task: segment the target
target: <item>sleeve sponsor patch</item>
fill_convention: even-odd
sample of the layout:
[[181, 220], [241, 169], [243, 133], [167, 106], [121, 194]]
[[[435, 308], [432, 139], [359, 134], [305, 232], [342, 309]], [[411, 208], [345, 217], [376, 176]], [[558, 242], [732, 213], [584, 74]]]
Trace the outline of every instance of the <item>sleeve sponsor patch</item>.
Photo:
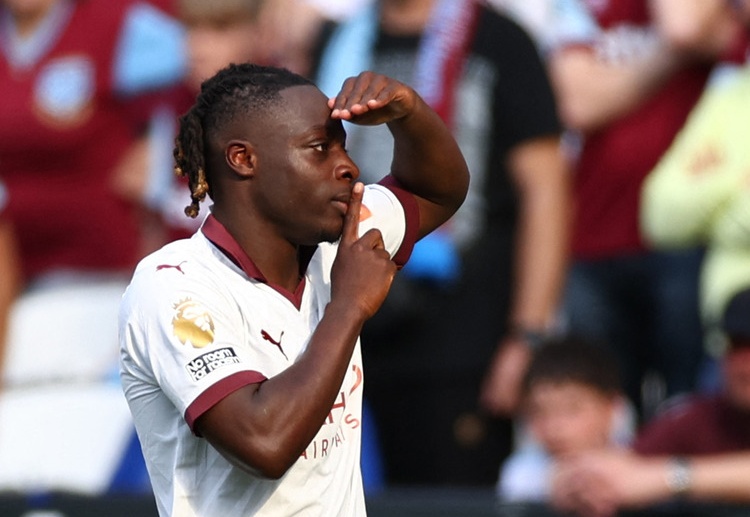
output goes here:
[[203, 378], [212, 372], [224, 366], [241, 363], [233, 348], [225, 347], [209, 352], [207, 352], [195, 358], [186, 365], [187, 370], [193, 380], [197, 381]]

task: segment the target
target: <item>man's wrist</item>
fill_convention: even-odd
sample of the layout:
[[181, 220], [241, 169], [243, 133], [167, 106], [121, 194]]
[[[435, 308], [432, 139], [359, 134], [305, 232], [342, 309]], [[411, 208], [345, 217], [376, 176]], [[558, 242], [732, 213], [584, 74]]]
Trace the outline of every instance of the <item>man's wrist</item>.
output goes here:
[[537, 349], [548, 339], [549, 335], [548, 331], [545, 329], [519, 325], [513, 325], [509, 330], [508, 335], [509, 337], [523, 342], [532, 349]]
[[666, 468], [666, 483], [672, 495], [682, 497], [688, 494], [690, 490], [692, 482], [692, 471], [690, 463], [688, 459], [684, 457], [677, 456], [668, 458]]

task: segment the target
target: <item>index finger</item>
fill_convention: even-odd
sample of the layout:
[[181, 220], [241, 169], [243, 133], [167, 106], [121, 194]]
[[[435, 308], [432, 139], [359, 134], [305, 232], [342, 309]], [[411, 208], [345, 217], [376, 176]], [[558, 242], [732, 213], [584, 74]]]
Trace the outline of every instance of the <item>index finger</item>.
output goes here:
[[346, 214], [345, 214], [342, 232], [342, 242], [354, 242], [359, 239], [358, 231], [364, 186], [361, 182], [356, 182], [353, 187]]

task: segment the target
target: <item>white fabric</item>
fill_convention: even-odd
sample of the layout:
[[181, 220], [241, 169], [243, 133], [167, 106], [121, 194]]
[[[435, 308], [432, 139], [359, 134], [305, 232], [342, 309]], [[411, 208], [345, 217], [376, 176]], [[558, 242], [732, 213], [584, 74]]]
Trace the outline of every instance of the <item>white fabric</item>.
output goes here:
[[117, 365], [117, 314], [121, 296], [127, 284], [125, 280], [100, 278], [95, 275], [72, 275], [68, 277], [62, 275], [32, 289], [20, 297], [13, 305], [10, 315], [4, 377], [5, 386], [9, 388], [54, 382], [69, 382], [98, 381], [104, 379]]
[[360, 9], [372, 3], [374, 0], [302, 0], [318, 9], [325, 16], [333, 20], [341, 21], [352, 16]]
[[544, 53], [564, 43], [592, 41], [600, 33], [597, 22], [591, 17], [581, 0], [489, 0], [490, 5], [512, 17], [530, 33]]
[[119, 385], [115, 383], [34, 386], [30, 388], [6, 390], [0, 397], [0, 490], [32, 493], [42, 491], [67, 491], [87, 495], [100, 495], [106, 491], [121, 460], [133, 431], [131, 416]]
[[533, 444], [515, 452], [502, 464], [499, 480], [496, 489], [498, 498], [505, 502], [543, 502], [547, 500], [550, 492], [553, 461], [550, 455], [545, 452], [537, 445]]
[[[210, 517], [303, 515], [308, 516], [365, 516], [364, 498], [359, 464], [361, 435], [362, 367], [358, 342], [340, 393], [328, 419], [301, 458], [279, 481], [247, 475], [226, 461], [207, 441], [192, 434], [184, 418], [186, 410], [210, 388], [216, 389], [231, 376], [257, 372], [269, 378], [287, 369], [305, 348], [330, 299], [330, 270], [338, 245], [322, 243], [307, 268], [305, 289], [299, 310], [285, 296], [268, 285], [249, 278], [203, 235], [200, 231], [190, 239], [173, 243], [141, 261], [124, 297], [120, 315], [122, 382], [135, 420], [161, 516]], [[383, 234], [387, 249], [393, 254], [398, 250], [405, 234], [406, 219], [403, 208], [394, 195], [385, 187], [367, 186], [364, 201], [373, 216], [360, 223], [360, 234], [375, 225]]]
[[133, 432], [132, 420], [120, 387], [114, 374], [117, 368], [117, 310], [126, 281], [85, 274], [62, 274], [47, 279], [19, 298], [10, 314], [6, 362], [4, 372], [5, 387], [0, 394], [0, 490], [35, 491], [68, 491], [96, 496], [106, 491]]

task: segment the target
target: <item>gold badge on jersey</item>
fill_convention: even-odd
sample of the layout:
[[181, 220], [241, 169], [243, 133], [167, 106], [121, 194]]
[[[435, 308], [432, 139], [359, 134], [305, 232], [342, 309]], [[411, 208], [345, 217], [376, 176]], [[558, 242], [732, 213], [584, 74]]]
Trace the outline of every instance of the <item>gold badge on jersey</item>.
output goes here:
[[183, 345], [189, 342], [195, 348], [201, 348], [213, 343], [215, 326], [212, 317], [204, 307], [188, 298], [185, 298], [174, 305], [176, 313], [172, 321], [173, 332]]

